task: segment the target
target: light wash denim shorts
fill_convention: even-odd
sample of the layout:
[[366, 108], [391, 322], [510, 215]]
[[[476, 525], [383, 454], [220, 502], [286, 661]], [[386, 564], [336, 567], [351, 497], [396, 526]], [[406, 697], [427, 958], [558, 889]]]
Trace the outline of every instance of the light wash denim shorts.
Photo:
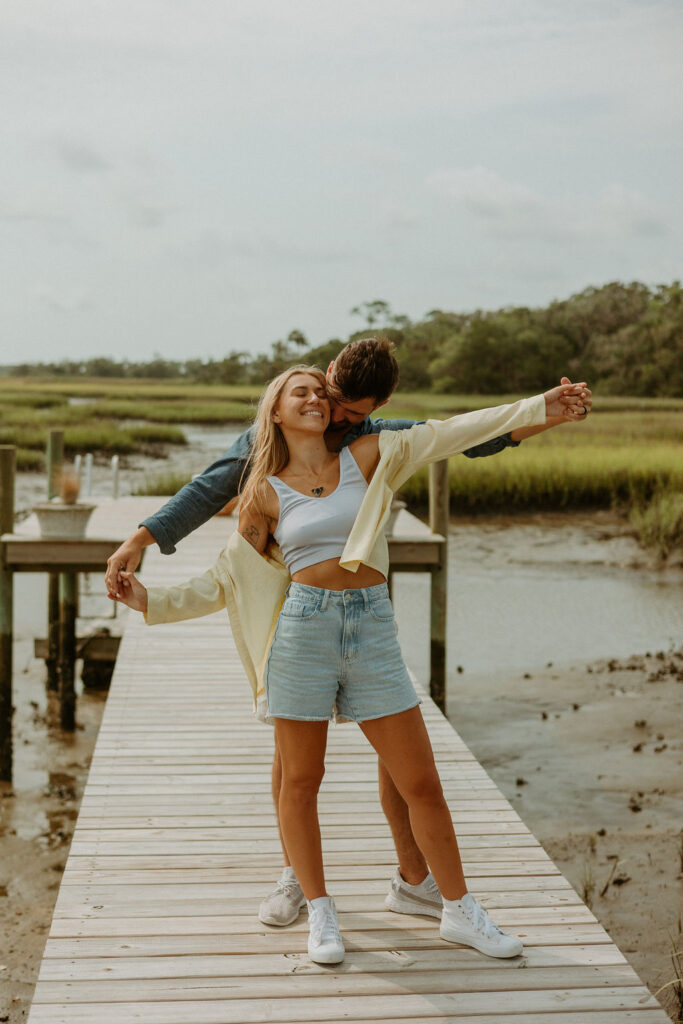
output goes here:
[[279, 616], [265, 674], [265, 685], [269, 717], [308, 721], [327, 721], [335, 716], [340, 719], [362, 722], [406, 711], [420, 703], [404, 663], [397, 638], [393, 609], [386, 583], [367, 588], [336, 591], [317, 588], [292, 582]]

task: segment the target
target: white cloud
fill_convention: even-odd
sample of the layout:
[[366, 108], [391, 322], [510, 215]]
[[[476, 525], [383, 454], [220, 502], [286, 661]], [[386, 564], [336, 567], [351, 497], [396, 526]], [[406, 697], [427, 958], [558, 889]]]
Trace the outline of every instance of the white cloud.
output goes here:
[[570, 240], [609, 242], [615, 240], [667, 234], [668, 228], [665, 214], [654, 200], [637, 191], [616, 183], [610, 183], [592, 195], [570, 194], [545, 196], [526, 185], [510, 181], [486, 167], [477, 167], [440, 169], [428, 177], [426, 185], [478, 222], [480, 229], [494, 237], [516, 240], [538, 239], [562, 244]]

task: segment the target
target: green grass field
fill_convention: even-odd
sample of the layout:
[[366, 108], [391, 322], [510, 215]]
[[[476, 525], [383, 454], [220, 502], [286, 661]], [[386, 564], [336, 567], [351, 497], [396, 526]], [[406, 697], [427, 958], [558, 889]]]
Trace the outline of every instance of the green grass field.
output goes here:
[[[663, 551], [672, 536], [680, 541], [683, 486], [683, 400], [594, 396], [594, 411], [585, 423], [563, 425], [525, 442], [520, 447], [486, 459], [453, 458], [450, 468], [450, 485], [453, 513], [512, 512], [535, 509], [574, 509], [619, 506], [630, 513], [634, 527], [645, 540]], [[246, 423], [253, 418], [260, 390], [256, 387], [200, 386], [152, 381], [33, 379], [0, 378], [0, 443], [16, 445], [20, 470], [41, 470], [48, 429], [63, 426], [66, 455], [89, 451], [104, 453], [154, 452], [160, 445], [185, 443], [180, 423]], [[442, 395], [398, 392], [381, 411], [382, 417], [437, 418], [514, 400], [520, 396]], [[427, 472], [419, 473], [406, 484], [402, 495], [417, 506], [427, 503]], [[149, 480], [147, 492], [167, 493], [186, 481], [166, 474], [159, 481]], [[80, 399], [79, 405], [69, 404], [68, 399]]]

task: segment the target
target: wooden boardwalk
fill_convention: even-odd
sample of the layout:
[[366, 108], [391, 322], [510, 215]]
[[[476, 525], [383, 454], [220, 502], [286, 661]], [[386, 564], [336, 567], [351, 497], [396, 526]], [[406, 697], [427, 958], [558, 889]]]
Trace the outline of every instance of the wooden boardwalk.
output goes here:
[[[395, 853], [377, 795], [376, 759], [355, 725], [332, 728], [320, 805], [328, 884], [338, 906], [348, 956], [339, 967], [320, 967], [307, 960], [305, 913], [287, 929], [268, 928], [257, 920], [258, 903], [280, 875], [280, 852], [270, 794], [272, 731], [251, 716], [250, 695], [227, 625], [225, 613], [186, 623], [148, 628], [139, 616], [129, 615], [29, 1017], [29, 1024], [231, 1024], [246, 1022], [426, 1021], [435, 1024], [664, 1024], [670, 1020], [451, 727], [427, 697], [423, 706], [460, 842], [468, 881], [502, 926], [524, 937], [525, 954], [512, 961], [497, 961], [441, 941], [435, 919], [386, 913], [383, 903], [395, 865]], [[150, 549], [142, 577], [149, 583], [179, 581], [210, 566], [234, 521], [218, 518], [186, 540], [172, 559]], [[98, 508], [95, 529], [110, 533], [138, 523], [140, 503], [126, 499]]]

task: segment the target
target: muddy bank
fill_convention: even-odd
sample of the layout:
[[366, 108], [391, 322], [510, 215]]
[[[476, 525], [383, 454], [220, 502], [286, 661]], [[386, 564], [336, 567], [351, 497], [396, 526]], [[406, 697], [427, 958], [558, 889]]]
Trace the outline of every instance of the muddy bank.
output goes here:
[[60, 731], [58, 709], [51, 708], [45, 694], [43, 665], [32, 658], [32, 640], [15, 644], [14, 784], [0, 783], [0, 933], [4, 938], [0, 960], [0, 1021], [18, 1024], [26, 1019], [52, 915], [105, 702], [105, 695], [89, 692], [78, 696], [78, 728], [73, 735]]
[[[681, 912], [683, 908], [683, 860], [681, 802], [683, 795], [683, 649], [623, 659], [608, 659], [555, 672], [552, 665], [530, 673], [520, 673], [514, 684], [495, 675], [463, 683], [450, 706], [449, 718], [492, 777], [653, 993], [674, 977], [671, 961], [672, 941], [681, 949]], [[658, 996], [675, 1020], [676, 996], [671, 987]]]

